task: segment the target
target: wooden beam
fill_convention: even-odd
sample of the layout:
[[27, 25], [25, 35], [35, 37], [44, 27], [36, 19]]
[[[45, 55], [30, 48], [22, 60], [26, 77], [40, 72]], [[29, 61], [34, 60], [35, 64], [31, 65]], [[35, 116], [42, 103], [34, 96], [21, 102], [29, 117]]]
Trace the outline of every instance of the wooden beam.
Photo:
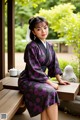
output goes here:
[[5, 76], [5, 26], [4, 22], [5, 24], [4, 19], [5, 15], [4, 11], [5, 7], [5, 2], [4, 4], [5, 0], [0, 0], [0, 79], [4, 78]]
[[15, 67], [15, 41], [14, 32], [15, 28], [14, 19], [14, 10], [15, 4], [15, 0], [7, 0], [8, 4], [7, 12], [8, 14], [8, 70], [11, 68]]

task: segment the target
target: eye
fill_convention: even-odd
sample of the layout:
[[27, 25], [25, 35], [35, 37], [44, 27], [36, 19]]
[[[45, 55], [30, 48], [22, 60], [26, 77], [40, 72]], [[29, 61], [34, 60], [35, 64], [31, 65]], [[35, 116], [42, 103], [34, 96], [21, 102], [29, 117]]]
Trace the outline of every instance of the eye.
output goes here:
[[40, 31], [40, 28], [37, 28], [37, 31]]
[[47, 29], [49, 27], [45, 26], [44, 29]]
[[35, 30], [40, 31], [41, 29], [42, 28], [39, 27], [35, 28]]

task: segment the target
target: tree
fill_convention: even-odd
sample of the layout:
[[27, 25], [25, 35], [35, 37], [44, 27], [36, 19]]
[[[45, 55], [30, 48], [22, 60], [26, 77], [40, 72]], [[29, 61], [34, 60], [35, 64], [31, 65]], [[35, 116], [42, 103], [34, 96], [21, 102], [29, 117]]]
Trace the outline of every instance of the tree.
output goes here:
[[31, 18], [29, 17], [33, 15], [30, 8], [32, 7], [28, 6], [24, 7], [26, 6], [22, 6], [17, 3], [15, 5], [15, 22], [16, 26], [21, 26], [22, 28], [25, 23], [28, 24], [28, 19]]
[[80, 12], [80, 0], [59, 0], [59, 4], [64, 3], [73, 3], [71, 4], [75, 5], [76, 9], [75, 10], [76, 14], [78, 12]]
[[[44, 0], [37, 1], [35, 0], [20, 0], [22, 1], [16, 0], [15, 4], [16, 3], [16, 5], [15, 5], [16, 7], [14, 7], [19, 9], [15, 9], [15, 14], [16, 12], [15, 17], [15, 18], [17, 25], [19, 25], [23, 26], [23, 24], [28, 23], [28, 19], [40, 10], [40, 8], [46, 9], [50, 9], [52, 7], [61, 3], [66, 3], [70, 2], [74, 4], [75, 5], [76, 5], [77, 9], [76, 11], [76, 9], [73, 11], [77, 12], [78, 9], [80, 8], [80, 7], [78, 8], [77, 5], [78, 7], [80, 5], [80, 1], [78, 0], [48, 0], [50, 1]], [[49, 34], [48, 39], [52, 38], [50, 39], [54, 38], [58, 38], [57, 33], [53, 31], [52, 30], [51, 28]]]
[[[64, 37], [65, 40], [67, 44], [73, 46], [74, 48], [74, 52], [77, 56], [79, 60], [79, 65], [80, 65], [80, 13], [77, 13], [77, 14], [73, 12], [75, 10], [75, 6], [69, 3], [67, 4], [61, 4], [57, 6], [50, 8], [52, 9], [47, 10], [41, 9], [38, 14], [35, 15], [40, 15], [45, 17], [48, 21], [50, 25], [50, 28], [56, 32], [57, 32], [59, 37]], [[80, 70], [80, 66], [79, 66], [79, 70]]]
[[18, 25], [22, 26], [27, 23], [28, 23], [29, 18], [32, 16], [33, 16], [35, 9], [36, 8], [38, 8], [38, 5], [41, 3], [47, 1], [45, 0], [38, 0], [40, 1], [32, 0], [15, 0], [15, 23], [17, 27]]
[[45, 2], [47, 0], [16, 0], [16, 2], [19, 2], [17, 3], [23, 6], [26, 6], [30, 4], [35, 7], [37, 7], [41, 2]]
[[37, 9], [32, 8], [33, 10], [34, 15], [35, 13], [39, 12], [39, 11], [41, 8], [46, 9], [48, 9], [56, 5], [57, 5], [57, 4], [59, 0], [46, 0], [46, 3], [45, 1], [46, 4], [43, 4], [43, 2], [39, 4], [39, 6], [35, 8]]

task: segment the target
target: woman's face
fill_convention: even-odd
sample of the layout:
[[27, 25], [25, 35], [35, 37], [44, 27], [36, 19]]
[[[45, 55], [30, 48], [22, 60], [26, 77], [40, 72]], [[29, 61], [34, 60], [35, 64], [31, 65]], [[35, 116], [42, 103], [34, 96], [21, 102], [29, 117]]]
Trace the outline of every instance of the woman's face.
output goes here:
[[35, 27], [33, 31], [33, 34], [39, 38], [40, 40], [45, 41], [46, 37], [47, 39], [48, 33], [48, 26], [45, 22], [41, 22], [39, 23], [35, 26]]

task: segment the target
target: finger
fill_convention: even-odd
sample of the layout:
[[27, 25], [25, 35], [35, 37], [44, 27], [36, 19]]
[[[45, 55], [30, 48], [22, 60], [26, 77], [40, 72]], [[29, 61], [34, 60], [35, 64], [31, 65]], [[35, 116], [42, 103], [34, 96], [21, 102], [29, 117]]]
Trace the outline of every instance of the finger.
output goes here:
[[71, 83], [67, 82], [65, 83], [69, 85]]

